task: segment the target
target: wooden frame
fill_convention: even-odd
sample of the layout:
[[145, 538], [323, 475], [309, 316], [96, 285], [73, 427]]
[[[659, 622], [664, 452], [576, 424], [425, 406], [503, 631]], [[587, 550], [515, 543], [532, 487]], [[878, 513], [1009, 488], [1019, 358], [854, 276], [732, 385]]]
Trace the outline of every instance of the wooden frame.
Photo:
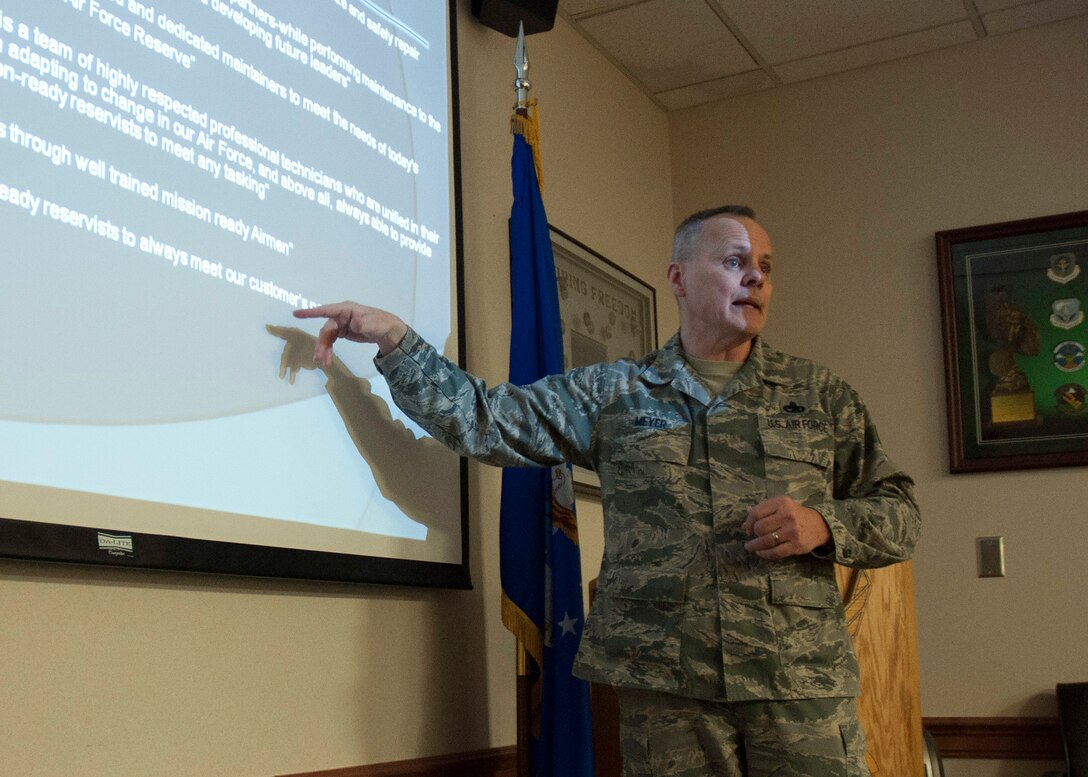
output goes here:
[[1088, 211], [1084, 211], [938, 232], [935, 236], [943, 327], [949, 433], [950, 471], [955, 473], [1079, 465], [1088, 463], [1088, 368], [1085, 364], [1088, 330], [1084, 311], [1088, 304]]
[[1056, 718], [1034, 717], [927, 717], [922, 720], [923, 726], [933, 735], [942, 758], [1045, 760], [1063, 760], [1064, 752], [1059, 723]]
[[[560, 316], [563, 327], [564, 369], [625, 358], [635, 359], [657, 348], [656, 290], [626, 270], [555, 227], [550, 226], [559, 295]], [[579, 492], [599, 495], [599, 481], [593, 471], [574, 467], [574, 483]]]

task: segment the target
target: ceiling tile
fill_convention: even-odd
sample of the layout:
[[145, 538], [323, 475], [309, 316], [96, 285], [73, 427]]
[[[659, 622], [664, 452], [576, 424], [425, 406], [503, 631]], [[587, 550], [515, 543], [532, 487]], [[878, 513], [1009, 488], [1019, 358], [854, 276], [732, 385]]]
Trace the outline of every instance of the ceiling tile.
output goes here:
[[580, 14], [597, 12], [603, 10], [627, 5], [631, 5], [642, 0], [560, 0], [559, 5], [559, 9], [570, 15], [576, 16]]
[[829, 53], [774, 66], [775, 73], [786, 83], [791, 83], [849, 70], [974, 40], [977, 36], [969, 20], [923, 31], [876, 41]]
[[713, 0], [727, 14], [754, 49], [770, 64], [782, 63], [939, 26], [968, 18], [962, 0], [867, 0], [803, 0]]
[[985, 33], [993, 35], [1088, 13], [1088, 0], [774, 0], [559, 0], [562, 17], [591, 41], [614, 65], [666, 110], [674, 110], [867, 66], [974, 40]]
[[975, 5], [978, 12], [982, 14], [1013, 7], [1032, 4], [1038, 0], [975, 0]]
[[752, 70], [756, 65], [744, 49], [729, 32], [715, 13], [701, 0], [650, 0], [644, 3], [588, 17], [579, 22], [583, 30], [652, 92], [658, 92]]
[[988, 33], [994, 35], [1072, 17], [1078, 15], [1088, 13], [1088, 0], [1040, 0], [1040, 1], [1014, 7], [992, 13], [984, 13], [982, 19]]
[[717, 100], [736, 97], [776, 86], [770, 76], [761, 69], [659, 93], [654, 96], [666, 110], [676, 110], [703, 104]]

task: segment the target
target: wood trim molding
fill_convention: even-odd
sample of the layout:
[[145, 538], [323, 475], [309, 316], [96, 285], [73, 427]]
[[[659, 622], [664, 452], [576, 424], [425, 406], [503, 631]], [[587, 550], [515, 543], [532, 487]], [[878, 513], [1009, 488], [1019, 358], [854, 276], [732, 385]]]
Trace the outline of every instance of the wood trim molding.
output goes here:
[[1057, 718], [1025, 717], [924, 717], [922, 721], [924, 727], [934, 736], [941, 758], [1064, 760], [1065, 755]]
[[[933, 735], [942, 758], [1064, 760], [1064, 751], [1057, 719], [1034, 717], [924, 717], [921, 724]], [[517, 746], [499, 748], [392, 762], [286, 775], [278, 777], [517, 777]]]
[[278, 776], [283, 777], [516, 777], [517, 767], [517, 746], [499, 748], [392, 762]]

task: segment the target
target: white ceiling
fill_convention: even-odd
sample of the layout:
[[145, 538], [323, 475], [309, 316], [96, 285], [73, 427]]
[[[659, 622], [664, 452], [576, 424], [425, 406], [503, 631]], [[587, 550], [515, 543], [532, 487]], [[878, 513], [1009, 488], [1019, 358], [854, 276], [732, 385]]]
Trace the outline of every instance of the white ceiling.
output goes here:
[[1088, 0], [560, 0], [558, 12], [664, 110], [674, 110], [857, 68], [1088, 13]]

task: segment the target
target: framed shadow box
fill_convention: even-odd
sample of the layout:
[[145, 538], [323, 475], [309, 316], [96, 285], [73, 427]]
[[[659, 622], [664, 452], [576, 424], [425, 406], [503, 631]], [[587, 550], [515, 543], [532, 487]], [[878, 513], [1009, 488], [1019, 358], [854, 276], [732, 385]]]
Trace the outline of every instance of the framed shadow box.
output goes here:
[[949, 433], [950, 471], [956, 473], [1079, 465], [1088, 464], [1088, 370], [1085, 365], [1088, 330], [1084, 312], [1088, 299], [1088, 210], [939, 232], [935, 235], [942, 312]]

